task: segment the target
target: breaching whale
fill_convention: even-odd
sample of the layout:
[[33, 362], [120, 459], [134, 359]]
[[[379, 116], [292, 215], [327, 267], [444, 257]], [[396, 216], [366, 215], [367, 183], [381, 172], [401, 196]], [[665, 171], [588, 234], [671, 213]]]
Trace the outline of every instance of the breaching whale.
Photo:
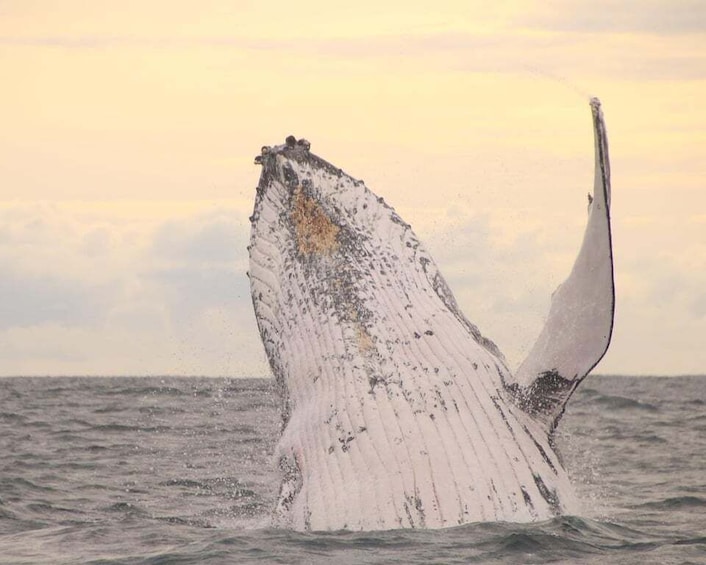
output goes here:
[[376, 530], [400, 528], [439, 528], [480, 521], [532, 521], [579, 512], [579, 503], [551, 438], [572, 391], [605, 354], [613, 331], [614, 291], [610, 220], [610, 177], [608, 147], [600, 101], [591, 99], [595, 147], [595, 183], [583, 242], [570, 275], [554, 294], [545, 326], [520, 368], [512, 374], [500, 350], [465, 317], [435, 263], [412, 230], [391, 207], [359, 181], [310, 152], [310, 142], [290, 136], [282, 146], [264, 147], [255, 161], [263, 166], [251, 222], [249, 278], [258, 328], [282, 401], [282, 432], [276, 455], [283, 478], [273, 518], [275, 526], [303, 530]]

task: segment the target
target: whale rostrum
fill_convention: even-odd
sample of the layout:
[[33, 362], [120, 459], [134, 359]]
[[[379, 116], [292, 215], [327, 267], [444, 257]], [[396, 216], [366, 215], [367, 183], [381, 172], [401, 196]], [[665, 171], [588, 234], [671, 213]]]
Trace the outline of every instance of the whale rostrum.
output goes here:
[[614, 294], [610, 223], [610, 177], [608, 148], [600, 101], [591, 99], [595, 145], [595, 181], [583, 243], [569, 277], [553, 295], [547, 322], [523, 363], [513, 375], [496, 345], [465, 317], [431, 256], [405, 221], [362, 183], [310, 152], [310, 142], [290, 136], [283, 145], [263, 147], [255, 162], [263, 166], [252, 218], [249, 274], [256, 320], [281, 399], [282, 431], [276, 454], [282, 480], [274, 515], [274, 525], [299, 530], [377, 530], [399, 528], [439, 528], [480, 521], [531, 521], [580, 512], [579, 503], [551, 439], [572, 391], [605, 354], [612, 334]]

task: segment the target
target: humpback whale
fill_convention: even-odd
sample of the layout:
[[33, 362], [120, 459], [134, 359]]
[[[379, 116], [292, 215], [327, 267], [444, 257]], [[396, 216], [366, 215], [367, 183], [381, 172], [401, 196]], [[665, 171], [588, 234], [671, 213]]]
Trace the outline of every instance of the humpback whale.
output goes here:
[[477, 521], [533, 521], [580, 512], [580, 505], [553, 441], [554, 431], [574, 390], [605, 354], [612, 336], [614, 292], [610, 218], [610, 171], [607, 139], [600, 101], [591, 100], [595, 148], [595, 181], [584, 238], [570, 275], [553, 294], [548, 317], [534, 346], [516, 371], [512, 373], [498, 347], [464, 315], [434, 261], [411, 228], [387, 203], [359, 181], [311, 152], [309, 141], [289, 136], [282, 145], [264, 147], [254, 161], [262, 166], [251, 223], [249, 278], [257, 324], [281, 399], [282, 431], [276, 453], [282, 481], [273, 517], [274, 526], [305, 531], [449, 527]]

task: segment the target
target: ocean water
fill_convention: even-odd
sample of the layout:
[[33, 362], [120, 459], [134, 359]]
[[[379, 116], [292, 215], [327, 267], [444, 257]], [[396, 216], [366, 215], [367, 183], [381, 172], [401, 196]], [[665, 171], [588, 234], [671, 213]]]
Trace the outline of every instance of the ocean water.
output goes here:
[[558, 443], [586, 507], [581, 516], [569, 516], [534, 524], [480, 523], [445, 530], [307, 534], [271, 529], [267, 520], [278, 487], [272, 455], [278, 432], [277, 402], [270, 381], [251, 379], [177, 378], [0, 378], [0, 563], [33, 564], [337, 563], [451, 564], [456, 563], [706, 563], [706, 377], [642, 378], [591, 376], [580, 386], [561, 423]]

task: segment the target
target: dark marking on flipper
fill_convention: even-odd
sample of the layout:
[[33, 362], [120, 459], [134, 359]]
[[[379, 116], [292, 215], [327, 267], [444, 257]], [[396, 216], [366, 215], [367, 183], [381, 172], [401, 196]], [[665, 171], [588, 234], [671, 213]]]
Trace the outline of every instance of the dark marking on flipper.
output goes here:
[[[577, 386], [578, 382], [567, 379], [560, 375], [556, 369], [542, 372], [529, 387], [522, 387], [515, 383], [505, 384], [505, 388], [511, 393], [519, 407], [528, 414], [537, 417], [551, 417], [558, 405], [563, 404], [573, 389]], [[559, 418], [553, 419], [549, 432], [553, 430]]]

